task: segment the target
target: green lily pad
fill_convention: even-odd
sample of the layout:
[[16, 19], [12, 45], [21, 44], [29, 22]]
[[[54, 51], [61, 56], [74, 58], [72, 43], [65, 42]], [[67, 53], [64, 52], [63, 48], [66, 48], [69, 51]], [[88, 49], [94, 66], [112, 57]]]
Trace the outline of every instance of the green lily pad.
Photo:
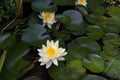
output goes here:
[[88, 26], [87, 31], [89, 32], [87, 34], [89, 38], [93, 39], [94, 40], [98, 40], [103, 37], [105, 33], [101, 27], [97, 26]]
[[64, 31], [60, 31], [55, 34], [55, 36], [57, 39], [61, 38], [65, 41], [70, 39], [71, 37], [68, 31], [62, 30]]
[[107, 17], [103, 20], [103, 24], [101, 25], [106, 32], [117, 33], [119, 33], [120, 31], [120, 22], [119, 24], [120, 18], [119, 19], [120, 15], [120, 14], [116, 15], [112, 15], [111, 17]]
[[110, 76], [118, 80], [120, 79], [120, 70], [119, 72], [120, 68], [119, 70], [120, 66], [120, 58], [118, 59], [117, 59], [113, 57], [111, 60], [112, 61], [109, 61], [106, 68], [104, 72], [105, 73], [109, 76]]
[[80, 60], [76, 60], [72, 61], [69, 63], [68, 64], [66, 67], [64, 64], [61, 64], [57, 67], [52, 66], [48, 71], [49, 75], [55, 80], [78, 80], [84, 77], [86, 72], [85, 68], [82, 67], [81, 62]]
[[[79, 12], [75, 10], [68, 10], [64, 12], [63, 13], [63, 14], [68, 16], [71, 20], [71, 24], [69, 26], [71, 27], [67, 29], [73, 30], [77, 30], [76, 27], [77, 29], [79, 25], [79, 29], [80, 27], [81, 22], [82, 24], [83, 18], [80, 12]], [[76, 25], [74, 28], [73, 25]], [[71, 25], [73, 26], [70, 26]]]
[[52, 0], [33, 0], [32, 5], [32, 9], [36, 12], [53, 12], [57, 11], [57, 6], [55, 5], [50, 5], [50, 4]]
[[[11, 70], [6, 69], [6, 66], [4, 66], [0, 74], [0, 79], [3, 80], [10, 80], [15, 79], [15, 80], [22, 76], [31, 69], [33, 68], [30, 68], [26, 70], [23, 71], [23, 70], [26, 66], [30, 64], [30, 62], [26, 60], [22, 59], [20, 59], [13, 68], [9, 69]], [[7, 76], [7, 77], [6, 78], [6, 76]]]
[[107, 60], [110, 60], [114, 57], [118, 59], [119, 59], [120, 56], [117, 56], [120, 54], [119, 49], [120, 48], [106, 46], [103, 46], [103, 51], [101, 52], [101, 56]]
[[44, 80], [39, 77], [35, 76], [34, 76], [30, 76], [32, 77], [29, 77], [23, 80]]
[[107, 7], [107, 11], [109, 12], [107, 12], [110, 16], [115, 15], [119, 15], [120, 13], [120, 8], [116, 6], [109, 6], [111, 7]]
[[88, 74], [88, 76], [87, 74], [83, 80], [108, 80], [103, 77], [95, 75]]
[[28, 22], [29, 25], [40, 24], [42, 24], [41, 18], [40, 20], [38, 16], [39, 15], [37, 15], [33, 13], [30, 18]]
[[92, 72], [97, 73], [103, 72], [105, 69], [105, 63], [104, 59], [100, 56], [96, 54], [90, 54], [89, 57], [89, 59], [83, 59], [83, 64], [86, 68]]
[[86, 37], [80, 37], [76, 39], [71, 42], [67, 45], [68, 47], [68, 51], [69, 55], [66, 55], [66, 58], [69, 62], [69, 60], [78, 59], [83, 59], [88, 57], [88, 54], [96, 53], [100, 51], [101, 49], [98, 43], [97, 42]]
[[1, 36], [0, 37], [0, 49], [8, 49], [13, 46], [16, 40], [15, 39], [15, 34], [13, 33], [7, 33]]
[[62, 5], [60, 6], [67, 5], [74, 4], [74, 1], [76, 0], [52, 0], [53, 3], [57, 5]]
[[76, 39], [77, 42], [79, 46], [80, 46], [89, 50], [93, 52], [99, 52], [101, 50], [100, 46], [97, 42], [86, 37], [80, 37]]
[[15, 44], [15, 46], [13, 46], [13, 47], [9, 49], [7, 53], [8, 53], [6, 56], [5, 64], [0, 74], [0, 78], [3, 80], [10, 80], [15, 79], [15, 80], [22, 76], [27, 72], [33, 68], [34, 64], [33, 62], [33, 64], [30, 62], [26, 60], [22, 59], [23, 57], [24, 56], [28, 53], [30, 49], [28, 45], [22, 42], [18, 42], [20, 43]]
[[57, 20], [62, 23], [65, 24], [69, 24], [71, 22], [70, 18], [66, 15], [56, 15]]
[[104, 15], [106, 11], [105, 8], [101, 7], [97, 7], [97, 8], [91, 10], [93, 11], [95, 15], [100, 15], [98, 16], [103, 15]]
[[31, 44], [29, 45], [33, 45], [36, 46], [41, 47], [41, 44], [45, 43], [46, 39], [50, 38], [49, 37], [49, 35], [43, 33], [47, 32], [46, 31], [46, 30], [42, 25], [38, 24], [33, 24], [35, 25], [30, 25], [24, 32], [22, 36], [22, 40], [25, 42]]
[[50, 6], [44, 7], [40, 9], [39, 8], [39, 12], [56, 12], [57, 10], [57, 6], [56, 5], [52, 5]]
[[119, 47], [120, 45], [120, 36], [118, 34], [112, 33], [106, 33], [104, 39], [103, 37], [103, 41], [104, 45], [109, 46], [115, 47]]
[[5, 63], [8, 70], [9, 68], [9, 70], [14, 67], [14, 66], [22, 57], [28, 53], [30, 49], [28, 45], [24, 43], [22, 43], [22, 42], [17, 44], [9, 50], [7, 55], [6, 58], [7, 56]]
[[71, 31], [71, 33], [78, 35], [86, 33], [85, 32], [85, 27], [83, 22], [83, 18], [81, 13], [75, 10], [68, 10], [64, 12], [63, 13], [63, 14], [68, 16], [69, 17], [71, 21], [70, 24], [69, 23], [66, 27], [65, 25], [66, 29], [67, 29]]
[[101, 5], [99, 4], [103, 2], [103, 0], [94, 0], [90, 1], [92, 0], [87, 0], [87, 6], [92, 9], [98, 9], [96, 8]]
[[85, 16], [86, 15], [88, 14], [87, 10], [84, 6], [78, 5], [76, 6], [75, 6], [80, 12], [81, 14]]
[[89, 23], [94, 24], [97, 22], [97, 17], [93, 14], [87, 14], [86, 13], [85, 18]]

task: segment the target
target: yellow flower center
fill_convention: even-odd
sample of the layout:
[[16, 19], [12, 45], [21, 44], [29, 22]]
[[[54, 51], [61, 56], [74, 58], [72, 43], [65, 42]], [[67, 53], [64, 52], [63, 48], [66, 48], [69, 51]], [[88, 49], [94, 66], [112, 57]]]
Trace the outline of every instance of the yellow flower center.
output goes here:
[[81, 2], [79, 3], [84, 3], [86, 1], [84, 0], [78, 0]]
[[53, 18], [54, 18], [53, 13], [46, 12], [43, 17], [45, 21], [47, 21]]
[[46, 52], [49, 58], [53, 58], [56, 54], [57, 53], [56, 49], [51, 46], [47, 48]]

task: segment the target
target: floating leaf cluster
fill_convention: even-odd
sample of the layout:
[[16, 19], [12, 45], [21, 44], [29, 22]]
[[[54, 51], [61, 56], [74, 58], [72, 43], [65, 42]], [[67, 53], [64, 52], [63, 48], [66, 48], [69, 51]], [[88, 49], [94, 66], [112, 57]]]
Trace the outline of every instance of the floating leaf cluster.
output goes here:
[[[120, 80], [120, 21], [120, 0], [62, 0], [14, 0], [16, 1], [10, 0], [1, 0], [0, 3], [0, 80]], [[4, 3], [8, 3], [5, 6]]]

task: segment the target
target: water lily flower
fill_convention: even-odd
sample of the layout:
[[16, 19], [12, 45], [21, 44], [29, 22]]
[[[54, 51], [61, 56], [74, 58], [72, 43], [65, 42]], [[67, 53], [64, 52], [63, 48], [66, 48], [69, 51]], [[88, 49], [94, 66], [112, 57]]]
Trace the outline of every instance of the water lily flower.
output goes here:
[[39, 53], [37, 54], [41, 57], [40, 58], [38, 61], [42, 63], [39, 65], [46, 65], [46, 68], [49, 68], [52, 64], [52, 63], [57, 66], [58, 66], [58, 59], [60, 61], [64, 61], [65, 59], [63, 56], [67, 55], [67, 53], [64, 48], [59, 47], [59, 43], [58, 39], [55, 43], [52, 39], [51, 41], [47, 40], [47, 45], [42, 45], [42, 48], [41, 49], [37, 49]]
[[86, 6], [87, 5], [87, 1], [85, 0], [76, 0], [75, 5], [81, 5]]
[[55, 17], [55, 13], [53, 12], [42, 12], [40, 16], [39, 14], [38, 17], [41, 19], [43, 19], [43, 26], [46, 26], [47, 23], [48, 28], [52, 29], [51, 28], [51, 26], [55, 23], [56, 23]]

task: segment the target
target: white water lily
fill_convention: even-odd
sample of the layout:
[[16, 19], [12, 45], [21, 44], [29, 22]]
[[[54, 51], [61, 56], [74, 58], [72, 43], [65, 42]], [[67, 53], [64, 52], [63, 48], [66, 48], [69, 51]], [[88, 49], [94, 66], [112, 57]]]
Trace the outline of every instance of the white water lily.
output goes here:
[[64, 61], [65, 59], [63, 56], [67, 55], [67, 53], [64, 48], [59, 47], [59, 41], [54, 42], [53, 40], [49, 41], [48, 39], [47, 41], [47, 45], [45, 46], [46, 45], [42, 45], [42, 49], [37, 49], [39, 53], [40, 59], [38, 61], [42, 63], [39, 65], [46, 65], [46, 68], [49, 68], [52, 64], [52, 63], [57, 66], [58, 66], [58, 59], [60, 61]]
[[86, 6], [87, 5], [87, 1], [85, 0], [76, 0], [75, 5], [81, 5]]
[[40, 19], [43, 19], [43, 26], [46, 26], [47, 23], [48, 28], [52, 29], [50, 28], [53, 28], [51, 26], [55, 23], [56, 23], [55, 17], [55, 13], [53, 12], [42, 12], [41, 15], [38, 15]]

